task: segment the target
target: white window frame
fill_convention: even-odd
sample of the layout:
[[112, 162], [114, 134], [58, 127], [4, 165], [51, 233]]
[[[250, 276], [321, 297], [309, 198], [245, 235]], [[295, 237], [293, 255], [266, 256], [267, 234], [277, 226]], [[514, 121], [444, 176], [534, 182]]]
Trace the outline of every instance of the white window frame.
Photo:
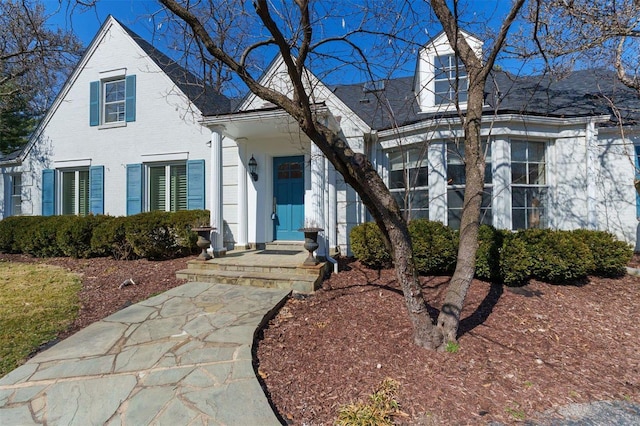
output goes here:
[[[462, 217], [462, 206], [459, 208], [453, 208], [449, 206], [450, 192], [462, 191], [463, 197], [466, 186], [466, 175], [464, 183], [452, 182], [450, 179], [449, 168], [450, 164], [462, 164], [464, 167], [464, 141], [460, 141], [456, 144], [454, 141], [450, 141], [445, 144], [446, 148], [446, 157], [445, 162], [447, 181], [447, 215], [447, 225], [452, 226], [450, 218], [450, 214], [451, 210], [455, 210], [460, 211], [459, 216]], [[482, 140], [483, 156], [486, 151], [486, 158], [484, 190], [483, 198], [481, 208], [481, 214], [480, 223], [483, 224], [493, 225], [493, 218], [494, 214], [493, 207], [493, 185], [492, 150], [491, 141]], [[491, 179], [487, 179], [486, 174], [489, 170]], [[456, 157], [457, 163], [450, 161]], [[488, 143], [488, 150], [486, 149]]]
[[[101, 123], [107, 126], [122, 123], [126, 123], [126, 80], [124, 76], [118, 78], [105, 80], [101, 81], [102, 90], [101, 91], [102, 95], [100, 101], [102, 119]], [[122, 84], [122, 98], [110, 101], [107, 101], [108, 90], [108, 86], [115, 84]], [[116, 120], [109, 120], [110, 114], [107, 113], [107, 108], [111, 106], [121, 106], [121, 109], [114, 113], [116, 116]]]
[[21, 174], [10, 174], [11, 182], [10, 205], [10, 216], [17, 216], [22, 215], [22, 186], [22, 178]]
[[[389, 169], [387, 174], [388, 182], [388, 188], [398, 203], [401, 210], [407, 220], [418, 218], [429, 219], [429, 188], [428, 145], [426, 142], [410, 146], [397, 150], [393, 150], [387, 151]], [[393, 180], [393, 172], [403, 170], [403, 186], [394, 185]], [[416, 185], [412, 182], [406, 182], [412, 179], [419, 180], [421, 174], [426, 181], [423, 185]], [[400, 162], [394, 167], [393, 157], [399, 155], [402, 157]], [[425, 205], [421, 206], [414, 206], [414, 202], [419, 200], [426, 201]], [[417, 174], [412, 173], [411, 170], [417, 170]], [[397, 165], [401, 166], [399, 169]]]
[[[510, 140], [510, 165], [511, 171], [510, 175], [511, 201], [511, 229], [514, 230], [534, 228], [546, 228], [548, 225], [548, 198], [549, 178], [548, 173], [549, 167], [548, 153], [550, 144], [548, 140], [543, 140], [517, 139], [515, 138]], [[542, 175], [544, 180], [543, 184], [538, 183], [530, 184], [529, 179], [531, 174], [530, 167], [531, 164], [543, 165], [543, 170]], [[542, 162], [530, 161], [530, 154], [529, 144], [536, 144], [543, 146], [543, 150]], [[524, 164], [526, 181], [525, 183], [513, 183], [514, 164]], [[514, 161], [514, 143], [526, 143], [525, 154], [525, 161]], [[516, 207], [514, 201], [514, 189], [525, 189], [525, 194], [522, 207]], [[516, 228], [514, 211], [524, 211], [524, 228], [520, 227]], [[538, 197], [532, 196], [534, 200], [538, 199], [540, 204], [536, 205], [529, 205], [527, 193], [527, 189], [537, 193]]]
[[[145, 186], [147, 211], [176, 211], [187, 210], [187, 181], [188, 177], [187, 172], [186, 161], [179, 161], [181, 162], [161, 163], [149, 163], [145, 164]], [[164, 168], [165, 189], [164, 200], [165, 198], [164, 208], [156, 209], [152, 209], [152, 169], [156, 169], [158, 168]], [[180, 208], [179, 201], [176, 201], [176, 209], [172, 209], [171, 188], [171, 170], [176, 167], [182, 167], [184, 170], [184, 177], [185, 181], [184, 186], [184, 204], [183, 208]]]
[[[468, 75], [461, 60], [453, 53], [441, 53], [433, 57], [433, 63], [434, 81], [433, 85], [434, 103], [435, 107], [451, 105], [455, 105], [457, 97], [459, 105], [466, 105], [468, 97]], [[437, 92], [438, 83], [446, 84], [447, 92]], [[447, 58], [448, 65], [444, 67], [439, 67], [437, 63], [441, 63], [443, 58]], [[444, 78], [439, 77], [440, 69], [445, 76]]]
[[[58, 170], [58, 182], [60, 182], [57, 189], [59, 202], [58, 211], [62, 214], [76, 215], [85, 216], [89, 214], [90, 210], [90, 196], [89, 198], [90, 181], [89, 168], [79, 168], [77, 169], [62, 169]], [[74, 187], [73, 212], [64, 212], [65, 202], [65, 174], [70, 174], [73, 173]], [[81, 196], [80, 173], [86, 173], [85, 206], [84, 211], [80, 211], [81, 202], [80, 197]]]

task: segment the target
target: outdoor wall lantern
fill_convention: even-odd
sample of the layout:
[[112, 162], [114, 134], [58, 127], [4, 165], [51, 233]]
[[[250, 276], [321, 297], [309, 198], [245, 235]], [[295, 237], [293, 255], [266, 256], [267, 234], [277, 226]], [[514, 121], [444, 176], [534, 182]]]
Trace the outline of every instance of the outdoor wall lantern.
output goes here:
[[257, 162], [254, 157], [253, 155], [252, 155], [248, 163], [249, 170], [251, 176], [254, 181], [258, 181], [257, 166]]

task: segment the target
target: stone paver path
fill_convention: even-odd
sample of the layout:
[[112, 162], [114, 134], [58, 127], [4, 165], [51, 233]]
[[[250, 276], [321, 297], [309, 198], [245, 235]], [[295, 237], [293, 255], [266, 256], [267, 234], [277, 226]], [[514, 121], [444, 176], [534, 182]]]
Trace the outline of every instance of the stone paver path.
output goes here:
[[120, 311], [86, 328], [38, 355], [0, 380], [0, 425], [149, 425], [280, 425], [273, 412], [256, 378], [252, 365], [252, 345], [255, 332], [290, 292], [283, 290], [193, 282], [173, 289]]

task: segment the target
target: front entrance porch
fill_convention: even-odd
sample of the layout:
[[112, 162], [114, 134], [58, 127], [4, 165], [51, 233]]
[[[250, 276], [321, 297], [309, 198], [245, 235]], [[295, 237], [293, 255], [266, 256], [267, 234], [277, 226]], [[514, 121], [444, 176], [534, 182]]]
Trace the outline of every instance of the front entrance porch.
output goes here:
[[330, 272], [331, 268], [327, 261], [314, 266], [302, 266], [308, 254], [301, 244], [295, 243], [268, 243], [264, 250], [236, 250], [228, 252], [225, 257], [217, 258], [206, 261], [193, 260], [188, 262], [188, 268], [176, 272], [177, 278], [190, 281], [209, 282], [238, 285], [244, 285], [268, 288], [289, 289], [299, 293], [312, 293], [319, 288], [326, 274]]

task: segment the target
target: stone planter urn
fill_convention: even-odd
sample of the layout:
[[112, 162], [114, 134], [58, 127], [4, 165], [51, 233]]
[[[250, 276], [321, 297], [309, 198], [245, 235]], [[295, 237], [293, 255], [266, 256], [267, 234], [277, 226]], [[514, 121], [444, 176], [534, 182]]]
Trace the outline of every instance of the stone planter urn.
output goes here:
[[212, 259], [212, 257], [207, 251], [211, 244], [210, 237], [210, 233], [213, 229], [213, 227], [194, 227], [190, 229], [198, 234], [198, 238], [196, 244], [202, 251], [197, 258], [197, 260], [206, 261]]
[[304, 247], [309, 253], [308, 258], [304, 261], [303, 266], [316, 266], [319, 262], [313, 254], [315, 250], [319, 247], [318, 240], [318, 233], [323, 231], [325, 229], [314, 227], [305, 227], [298, 230], [304, 233]]

